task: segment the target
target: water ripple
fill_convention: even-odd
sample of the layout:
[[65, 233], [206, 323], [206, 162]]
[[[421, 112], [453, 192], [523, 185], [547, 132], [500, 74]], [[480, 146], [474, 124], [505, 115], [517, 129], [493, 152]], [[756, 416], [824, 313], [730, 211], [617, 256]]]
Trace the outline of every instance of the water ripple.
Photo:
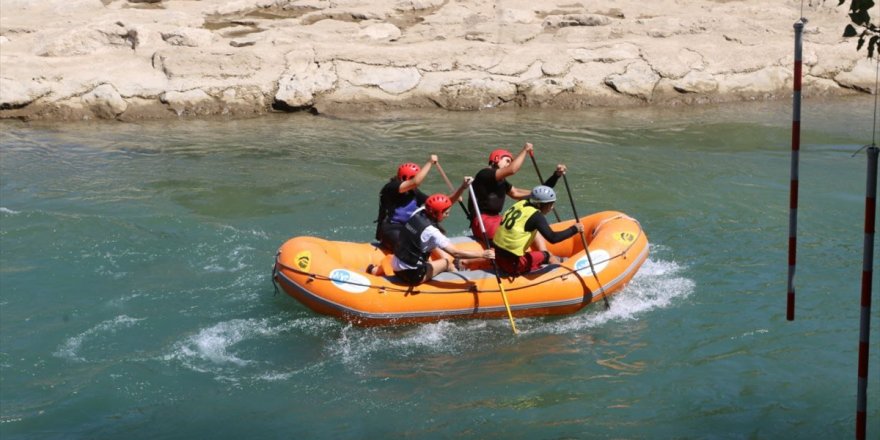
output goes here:
[[120, 315], [113, 319], [102, 322], [99, 324], [74, 337], [70, 338], [53, 353], [57, 357], [82, 362], [87, 360], [79, 354], [83, 344], [87, 341], [103, 335], [116, 333], [120, 329], [131, 327], [146, 318], [133, 318], [126, 315]]

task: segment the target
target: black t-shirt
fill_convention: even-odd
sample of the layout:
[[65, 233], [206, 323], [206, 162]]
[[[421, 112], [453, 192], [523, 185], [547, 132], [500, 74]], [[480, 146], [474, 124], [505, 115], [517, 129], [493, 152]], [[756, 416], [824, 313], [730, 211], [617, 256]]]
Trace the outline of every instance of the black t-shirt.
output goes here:
[[557, 243], [569, 238], [578, 233], [576, 226], [574, 225], [564, 230], [556, 232], [550, 228], [545, 216], [539, 212], [536, 212], [527, 220], [524, 226], [524, 230], [528, 232], [536, 230], [550, 243]]
[[406, 222], [412, 213], [427, 200], [428, 196], [417, 188], [413, 190], [402, 193], [399, 191], [403, 181], [393, 178], [380, 190], [380, 204], [384, 212], [384, 220], [402, 224]]
[[[502, 210], [507, 192], [513, 187], [505, 178], [498, 182], [495, 177], [496, 169], [489, 167], [481, 170], [477, 173], [472, 184], [477, 201], [478, 206], [481, 213], [492, 215], [499, 215]], [[469, 200], [471, 209], [473, 209], [473, 200]]]

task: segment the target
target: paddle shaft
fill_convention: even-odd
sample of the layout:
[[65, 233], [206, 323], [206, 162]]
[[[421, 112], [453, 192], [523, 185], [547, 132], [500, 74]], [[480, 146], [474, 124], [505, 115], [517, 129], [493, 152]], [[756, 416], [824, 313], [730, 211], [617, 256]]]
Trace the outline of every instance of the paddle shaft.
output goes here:
[[[584, 250], [588, 260], [592, 274], [599, 287], [606, 309], [610, 308], [609, 302], [605, 294], [604, 289], [598, 277], [593, 265], [585, 236], [585, 232], [580, 230], [580, 234], [584, 248]], [[565, 173], [562, 176], [572, 208], [576, 222], [580, 221], [569, 185]]]
[[[454, 192], [455, 191], [454, 187], [444, 171], [438, 161], [435, 165], [440, 173], [443, 179], [447, 185], [450, 191]], [[471, 213], [469, 211], [461, 200], [459, 200], [458, 203], [464, 212], [467, 218], [470, 220], [472, 219]]]
[[[500, 278], [499, 271], [496, 261], [493, 259], [491, 260], [496, 278], [509, 319], [512, 330], [514, 334], [518, 333], [508, 300]], [[468, 187], [471, 199], [474, 200], [474, 204], [475, 214], [478, 220], [486, 248], [489, 249], [489, 240], [487, 236], [486, 231], [479, 209], [476, 202], [476, 198], [471, 184]]]
[[[545, 183], [535, 159], [533, 151], [529, 151], [529, 155], [532, 163], [539, 178], [539, 182], [542, 186]], [[557, 221], [558, 222], [562, 221], [561, 220], [554, 206], [553, 211], [554, 215]]]

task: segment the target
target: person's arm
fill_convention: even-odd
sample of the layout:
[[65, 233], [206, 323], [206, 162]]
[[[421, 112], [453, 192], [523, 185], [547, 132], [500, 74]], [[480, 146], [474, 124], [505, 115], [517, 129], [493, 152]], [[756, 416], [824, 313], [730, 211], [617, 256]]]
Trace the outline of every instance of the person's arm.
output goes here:
[[400, 185], [399, 192], [402, 193], [412, 190], [418, 187], [423, 181], [426, 177], [431, 168], [432, 164], [438, 163], [438, 159], [437, 155], [432, 154], [429, 159], [413, 179], [404, 182]]
[[526, 223], [525, 226], [525, 231], [531, 231], [536, 230], [549, 242], [555, 244], [571, 237], [583, 231], [583, 225], [580, 223], [576, 223], [570, 227], [562, 231], [553, 231], [550, 227], [544, 215], [536, 212]]
[[554, 173], [549, 176], [543, 184], [546, 186], [553, 188], [558, 181], [561, 176], [566, 173], [567, 167], [563, 164], [558, 164]]
[[500, 181], [518, 172], [524, 162], [526, 155], [533, 150], [533, 145], [530, 143], [526, 143], [518, 155], [513, 160], [510, 165], [504, 168], [496, 169], [495, 178], [496, 176], [496, 181]]
[[455, 201], [461, 201], [461, 196], [468, 186], [473, 182], [473, 177], [467, 176], [463, 178], [463, 183], [455, 190], [456, 191], [449, 196], [450, 200]]
[[529, 197], [532, 191], [524, 189], [511, 186], [510, 190], [507, 193], [508, 196], [516, 200], [521, 200]]
[[495, 259], [495, 250], [491, 248], [479, 251], [470, 251], [462, 250], [458, 249], [451, 245], [448, 246], [441, 249], [456, 258], [465, 259], [476, 258]]
[[494, 259], [495, 255], [494, 249], [490, 249], [478, 251], [466, 251], [455, 248], [448, 237], [447, 237], [434, 226], [429, 226], [422, 234], [431, 234], [429, 239], [436, 248], [443, 251], [456, 258], [490, 258]]

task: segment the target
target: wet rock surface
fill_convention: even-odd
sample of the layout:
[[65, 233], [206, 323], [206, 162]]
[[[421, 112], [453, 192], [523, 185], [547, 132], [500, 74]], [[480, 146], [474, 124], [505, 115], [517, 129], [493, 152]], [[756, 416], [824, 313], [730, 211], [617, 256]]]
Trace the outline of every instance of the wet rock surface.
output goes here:
[[[575, 108], [598, 106], [662, 105], [786, 98], [791, 97], [794, 22], [800, 17], [800, 1], [722, 0], [595, 1], [383, 0], [200, 0], [1, 0], [0, 5], [0, 117], [30, 119], [132, 119], [222, 115], [249, 115], [277, 111], [343, 112], [384, 109], [435, 108], [466, 111], [509, 106]], [[874, 86], [874, 65], [840, 34], [849, 17], [832, 2], [816, 2], [803, 11], [808, 20], [804, 34], [804, 93], [805, 97], [871, 93]]]

